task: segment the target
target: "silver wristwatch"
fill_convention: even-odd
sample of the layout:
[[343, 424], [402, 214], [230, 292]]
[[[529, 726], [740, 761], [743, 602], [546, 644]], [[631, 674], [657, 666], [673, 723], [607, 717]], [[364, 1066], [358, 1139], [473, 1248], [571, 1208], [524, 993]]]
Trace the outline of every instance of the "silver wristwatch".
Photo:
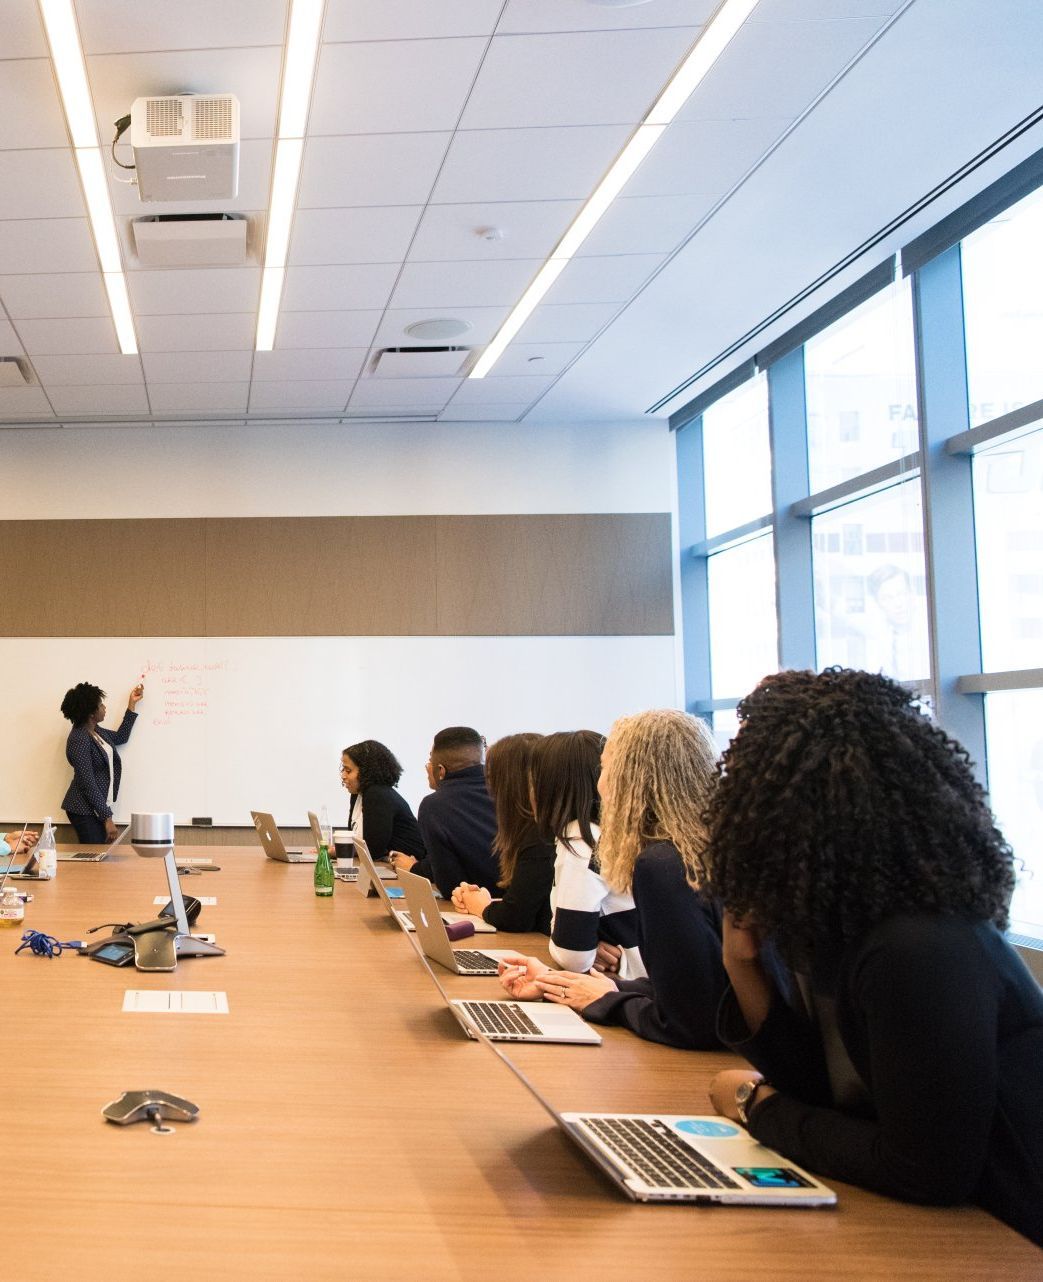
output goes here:
[[735, 1100], [739, 1118], [744, 1126], [749, 1126], [749, 1113], [755, 1102], [757, 1091], [766, 1084], [762, 1078], [755, 1078], [740, 1083], [735, 1092]]

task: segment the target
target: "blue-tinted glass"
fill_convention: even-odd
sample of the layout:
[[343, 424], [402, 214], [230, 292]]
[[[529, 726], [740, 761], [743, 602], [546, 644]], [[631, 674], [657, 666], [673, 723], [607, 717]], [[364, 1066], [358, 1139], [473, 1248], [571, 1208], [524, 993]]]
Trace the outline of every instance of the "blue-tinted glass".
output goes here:
[[1043, 398], [1043, 226], [1043, 191], [1038, 191], [978, 230], [961, 244], [970, 418], [973, 425], [984, 423], [1024, 404]]
[[810, 484], [813, 494], [918, 450], [918, 430], [911, 292], [908, 281], [899, 281], [856, 308], [804, 345]]
[[704, 413], [702, 425], [707, 538], [731, 530], [770, 513], [772, 506], [767, 376], [760, 374], [718, 401]]
[[985, 697], [990, 801], [998, 823], [1018, 862], [1018, 880], [1011, 909], [1014, 928], [1043, 940], [1043, 689], [990, 693]]

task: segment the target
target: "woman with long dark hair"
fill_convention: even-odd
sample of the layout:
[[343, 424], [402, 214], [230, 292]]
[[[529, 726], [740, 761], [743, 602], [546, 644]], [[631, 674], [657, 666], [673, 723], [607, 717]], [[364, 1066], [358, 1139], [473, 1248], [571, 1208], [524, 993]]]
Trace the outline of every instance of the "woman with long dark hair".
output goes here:
[[[884, 676], [832, 668], [823, 673], [785, 672], [766, 678], [739, 706], [740, 730], [724, 757], [722, 776], [709, 808], [707, 862], [710, 885], [725, 907], [724, 958], [732, 988], [722, 1003], [720, 1032], [758, 1071], [730, 1071], [716, 1077], [710, 1094], [719, 1112], [746, 1123], [754, 1137], [814, 1172], [909, 1201], [942, 1204], [975, 1202], [1043, 1246], [1043, 993], [1003, 935], [1013, 886], [1012, 853], [996, 828], [966, 752], [915, 706], [914, 696]], [[767, 940], [781, 953], [797, 981], [786, 995], [773, 983], [761, 957]]]
[[503, 891], [502, 897], [494, 899], [490, 891], [472, 883], [462, 882], [453, 893], [453, 904], [457, 911], [479, 916], [502, 932], [536, 932], [550, 935], [551, 923], [550, 895], [553, 883], [555, 854], [553, 843], [542, 840], [536, 829], [530, 794], [530, 775], [533, 750], [542, 737], [532, 732], [505, 736], [489, 748], [485, 763], [486, 785], [495, 807], [497, 830], [493, 849], [499, 861], [499, 886]]
[[395, 789], [404, 770], [390, 749], [378, 741], [367, 740], [351, 745], [341, 753], [341, 783], [350, 794], [349, 827], [365, 841], [373, 860], [386, 859], [390, 850], [403, 853], [418, 861], [424, 860], [425, 850], [417, 822], [409, 804]]

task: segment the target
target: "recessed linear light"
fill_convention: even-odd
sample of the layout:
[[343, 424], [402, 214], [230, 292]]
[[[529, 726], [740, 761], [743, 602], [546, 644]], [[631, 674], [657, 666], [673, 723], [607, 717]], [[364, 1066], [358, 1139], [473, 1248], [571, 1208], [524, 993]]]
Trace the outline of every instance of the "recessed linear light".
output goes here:
[[628, 180], [642, 162], [757, 4], [758, 0], [724, 0], [681, 65], [667, 83], [606, 174], [580, 211], [534, 279], [472, 369], [468, 378], [484, 378]]
[[278, 135], [266, 234], [264, 267], [255, 343], [256, 351], [269, 351], [273, 349], [303, 153], [303, 142], [315, 73], [325, 0], [293, 0], [284, 63]]
[[73, 8], [71, 0], [38, 0], [47, 36], [66, 120], [73, 143], [93, 237], [122, 354], [135, 354], [138, 349], [103, 159], [99, 149], [93, 106]]

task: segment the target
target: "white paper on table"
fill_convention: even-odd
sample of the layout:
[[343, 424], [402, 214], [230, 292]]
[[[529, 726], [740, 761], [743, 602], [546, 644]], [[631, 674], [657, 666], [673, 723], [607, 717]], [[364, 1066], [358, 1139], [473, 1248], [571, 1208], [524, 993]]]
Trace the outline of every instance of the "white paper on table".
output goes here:
[[125, 990], [122, 1012], [222, 1014], [230, 1013], [226, 992], [209, 991], [154, 990]]
[[[215, 906], [217, 903], [217, 896], [197, 896], [202, 906]], [[165, 905], [169, 900], [169, 896], [156, 896], [153, 901], [156, 906]]]

